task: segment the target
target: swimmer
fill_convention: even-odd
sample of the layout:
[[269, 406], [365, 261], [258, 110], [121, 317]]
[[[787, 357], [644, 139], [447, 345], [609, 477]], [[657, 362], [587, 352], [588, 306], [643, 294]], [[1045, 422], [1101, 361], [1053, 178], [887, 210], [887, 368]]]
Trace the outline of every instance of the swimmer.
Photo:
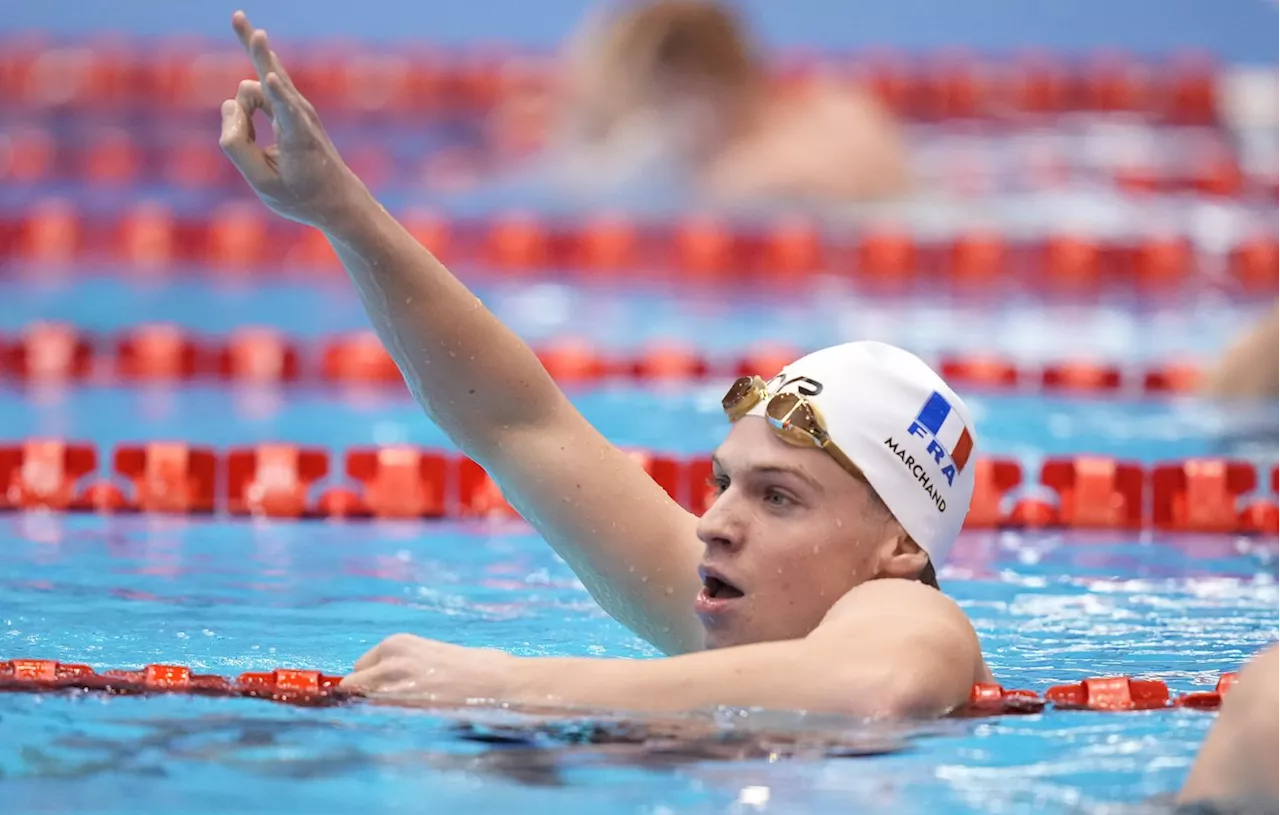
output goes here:
[[1236, 337], [1219, 360], [1211, 369], [1202, 388], [1203, 395], [1221, 401], [1273, 399], [1280, 395], [1280, 303], [1256, 322], [1250, 325]]
[[1177, 813], [1188, 815], [1214, 815], [1275, 813], [1280, 810], [1280, 680], [1280, 650], [1274, 645], [1255, 658], [1241, 671], [1237, 683], [1225, 697], [1217, 720], [1210, 731], [1179, 796]]
[[593, 10], [569, 44], [550, 153], [553, 173], [586, 187], [628, 184], [668, 169], [669, 175], [692, 178], [696, 190], [712, 200], [739, 202], [752, 199], [834, 202], [881, 199], [903, 192], [907, 182], [905, 146], [895, 118], [874, 95], [849, 83], [820, 79], [793, 93], [774, 86], [762, 58], [728, 5], [710, 0], [650, 0], [608, 10]]
[[[968, 410], [951, 389], [919, 359], [895, 347], [867, 342], [835, 346], [803, 357], [781, 371], [736, 381], [722, 400], [729, 432], [714, 455], [714, 502], [700, 519], [680, 507], [628, 454], [611, 444], [579, 413], [529, 349], [383, 208], [340, 158], [312, 105], [295, 89], [266, 36], [237, 11], [232, 23], [260, 78], [244, 82], [222, 106], [221, 147], [263, 202], [277, 214], [323, 231], [346, 267], [373, 324], [427, 415], [494, 477], [509, 501], [565, 560], [608, 613], [669, 656], [653, 659], [518, 657], [495, 650], [467, 648], [404, 634], [389, 637], [358, 660], [343, 686], [371, 695], [453, 703], [481, 700], [517, 705], [664, 712], [724, 706], [809, 711], [872, 717], [935, 717], [965, 704], [973, 683], [992, 680], [970, 620], [937, 586], [935, 573], [957, 536], [972, 497], [974, 432]], [[256, 143], [252, 116], [260, 110], [270, 118], [277, 143], [265, 149]]]

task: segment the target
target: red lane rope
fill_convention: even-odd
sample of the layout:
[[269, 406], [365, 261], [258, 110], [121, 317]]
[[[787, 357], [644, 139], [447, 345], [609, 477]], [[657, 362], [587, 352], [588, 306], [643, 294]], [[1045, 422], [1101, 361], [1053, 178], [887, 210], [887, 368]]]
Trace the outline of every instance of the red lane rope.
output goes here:
[[[587, 279], [655, 278], [686, 284], [750, 282], [786, 284], [821, 274], [846, 278], [873, 292], [894, 292], [921, 286], [964, 292], [1004, 292], [1011, 286], [1057, 295], [1078, 295], [1119, 288], [1156, 296], [1226, 281], [1238, 291], [1257, 297], [1273, 296], [1280, 278], [1276, 232], [1268, 228], [1242, 234], [1235, 245], [1222, 252], [1198, 248], [1184, 236], [1159, 233], [1111, 239], [1069, 232], [1027, 238], [987, 231], [963, 232], [942, 240], [874, 226], [838, 229], [801, 216], [783, 215], [762, 224], [693, 216], [664, 221], [612, 216], [565, 219], [524, 212], [500, 212], [477, 220], [414, 208], [398, 213], [404, 226], [446, 263], [482, 268], [520, 279], [549, 269]], [[268, 216], [256, 202], [227, 201], [195, 216], [181, 216], [164, 203], [144, 199], [108, 212], [82, 211], [72, 199], [45, 196], [17, 213], [0, 214], [0, 260], [30, 266], [66, 268], [104, 263], [129, 266], [134, 276], [161, 276], [195, 265], [225, 277], [280, 275], [281, 268], [337, 278], [343, 273], [338, 259], [320, 232]]]
[[86, 665], [36, 659], [0, 660], [0, 691], [45, 692], [74, 690], [95, 691], [119, 695], [132, 695], [148, 693], [177, 693], [208, 696], [261, 698], [290, 704], [312, 706], [334, 704], [350, 699], [355, 695], [338, 687], [341, 677], [325, 675], [317, 671], [279, 669], [264, 673], [244, 673], [232, 680], [221, 676], [196, 674], [189, 668], [180, 665], [150, 664], [139, 670], [109, 670], [98, 672]]
[[[860, 81], [900, 115], [931, 121], [980, 118], [1013, 119], [1085, 111], [1144, 114], [1149, 120], [1176, 125], [1207, 125], [1216, 122], [1219, 85], [1226, 75], [1209, 54], [1186, 52], [1159, 61], [1108, 49], [1081, 58], [1044, 52], [994, 59], [950, 48], [943, 52], [915, 55], [885, 50], [847, 56], [776, 54], [769, 63], [776, 81], [798, 89], [816, 80]], [[164, 39], [143, 42], [122, 40], [51, 41], [40, 32], [10, 32], [0, 43], [0, 98], [16, 109], [103, 111], [133, 105], [175, 114], [212, 109], [243, 79], [256, 78], [241, 51], [206, 44]], [[280, 45], [295, 83], [321, 110], [334, 113], [418, 115], [489, 110], [512, 98], [546, 99], [556, 86], [557, 61], [548, 54], [498, 46], [470, 50], [423, 45], [384, 48], [375, 53], [350, 43], [330, 43], [319, 48], [287, 43]]]
[[[275, 442], [223, 450], [167, 440], [117, 446], [111, 450], [109, 472], [103, 473], [96, 445], [56, 438], [0, 442], [0, 511], [127, 512], [304, 518], [373, 518], [422, 519], [518, 516], [481, 465], [462, 455], [412, 446], [354, 447], [339, 455], [322, 448]], [[1103, 456], [1047, 457], [1036, 478], [1014, 458], [976, 457], [974, 493], [966, 529], [1037, 529], [1048, 528], [1270, 535], [1280, 532], [1276, 465], [1264, 476], [1253, 463], [1219, 458], [1201, 458], [1144, 465]], [[690, 511], [701, 514], [711, 502], [710, 459], [631, 450], [651, 478]]]
[[[341, 677], [326, 675], [318, 671], [279, 668], [273, 671], [243, 673], [235, 678], [197, 674], [183, 665], [152, 664], [136, 670], [107, 670], [99, 672], [87, 665], [36, 659], [0, 660], [0, 691], [25, 692], [91, 691], [117, 695], [170, 694], [255, 698], [302, 706], [334, 705], [360, 697], [339, 687]], [[963, 716], [986, 716], [1041, 713], [1048, 705], [1061, 710], [1130, 711], [1180, 707], [1215, 711], [1235, 683], [1235, 672], [1221, 674], [1214, 691], [1197, 691], [1173, 697], [1164, 681], [1123, 677], [1090, 678], [1074, 684], [1051, 686], [1042, 697], [1031, 690], [1008, 690], [995, 683], [974, 684], [968, 704], [954, 715]]]
[[[148, 185], [161, 184], [184, 190], [198, 190], [226, 197], [240, 190], [234, 168], [209, 146], [208, 131], [179, 125], [161, 141], [147, 145], [145, 136], [90, 118], [49, 126], [33, 123], [0, 129], [0, 136], [12, 161], [0, 170], [0, 180], [37, 191], [44, 185], [70, 182], [113, 193], [141, 193]], [[1079, 179], [1126, 197], [1188, 196], [1264, 204], [1275, 201], [1277, 185], [1275, 170], [1245, 168], [1228, 147], [1210, 142], [1158, 165], [1130, 162], [1117, 167], [1091, 161], [1064, 147], [1043, 147], [1037, 152], [1004, 150], [998, 162], [962, 148], [941, 146], [937, 165], [950, 171], [927, 171], [936, 187], [968, 197], [990, 191], [1064, 187]], [[456, 184], [474, 184], [487, 174], [485, 147], [448, 147], [399, 157], [366, 145], [349, 148], [343, 158], [366, 184], [375, 189], [408, 184], [407, 179], [456, 179]], [[773, 239], [762, 247], [761, 262], [803, 267], [820, 263], [825, 253], [822, 244], [811, 241], [812, 230], [802, 218], [780, 219]], [[504, 232], [507, 243], [490, 243], [494, 265], [527, 263], [548, 247], [537, 219], [508, 218], [506, 223], [493, 222], [494, 233]], [[124, 251], [144, 255], [157, 252], [158, 228], [174, 220], [173, 214], [144, 198], [119, 221]], [[1140, 256], [1112, 258], [1121, 264], [1134, 263], [1155, 284], [1184, 275], [1188, 257], [1183, 239], [1158, 238], [1140, 247]], [[953, 247], [960, 272], [981, 275], [983, 263], [998, 262], [999, 248], [975, 233]], [[516, 119], [507, 133], [497, 132], [498, 144], [519, 142], [518, 152], [532, 152], [543, 142], [542, 134]], [[626, 237], [615, 220], [612, 232], [591, 236], [596, 245], [584, 248], [579, 260], [598, 263], [608, 255], [607, 241]], [[730, 243], [704, 244], [700, 248], [711, 251], [702, 258], [714, 266], [716, 252], [734, 250]], [[898, 264], [916, 259], [913, 245], [897, 243]], [[341, 132], [342, 119], [325, 114], [332, 130]], [[1071, 263], [1090, 253], [1076, 244]], [[894, 244], [887, 235], [880, 237], [881, 252]], [[517, 248], [524, 240], [535, 253]]]
[[[37, 321], [13, 336], [0, 335], [0, 378], [23, 382], [72, 382], [109, 383], [209, 381], [277, 385], [314, 384], [374, 385], [403, 389], [402, 375], [376, 335], [370, 331], [335, 334], [304, 342], [269, 327], [245, 326], [219, 337], [200, 335], [168, 323], [143, 323], [109, 336], [95, 336], [66, 324]], [[1166, 396], [1196, 392], [1203, 373], [1196, 363], [1189, 361], [1134, 367], [1078, 359], [1035, 365], [979, 354], [949, 354], [935, 360], [940, 373], [957, 387], [989, 391], [1101, 396], [1135, 395]], [[540, 343], [535, 349], [544, 367], [558, 381], [571, 386], [622, 380], [642, 382], [734, 376], [773, 371], [805, 352], [803, 348], [767, 343], [751, 348], [739, 356], [713, 359], [686, 343], [658, 342], [628, 354], [602, 351], [585, 341], [568, 338]]]

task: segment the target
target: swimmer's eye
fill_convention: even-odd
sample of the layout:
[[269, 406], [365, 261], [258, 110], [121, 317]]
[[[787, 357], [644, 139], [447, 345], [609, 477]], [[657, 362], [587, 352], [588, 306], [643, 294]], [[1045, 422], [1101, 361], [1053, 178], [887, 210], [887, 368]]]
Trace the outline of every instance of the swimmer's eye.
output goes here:
[[794, 503], [791, 497], [776, 489], [771, 488], [765, 491], [765, 502], [776, 507], [784, 507]]

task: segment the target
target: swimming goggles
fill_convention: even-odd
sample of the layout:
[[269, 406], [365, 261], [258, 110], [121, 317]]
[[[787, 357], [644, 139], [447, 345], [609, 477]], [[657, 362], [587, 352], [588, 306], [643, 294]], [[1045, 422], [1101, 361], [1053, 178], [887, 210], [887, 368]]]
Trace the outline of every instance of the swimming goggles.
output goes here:
[[815, 447], [826, 452], [844, 469], [859, 480], [868, 481], [862, 471], [831, 439], [818, 407], [801, 394], [786, 391], [770, 396], [766, 382], [760, 376], [744, 376], [734, 382], [722, 400], [722, 406], [731, 423], [746, 415], [760, 402], [765, 401], [765, 417], [773, 431], [784, 441], [797, 447]]

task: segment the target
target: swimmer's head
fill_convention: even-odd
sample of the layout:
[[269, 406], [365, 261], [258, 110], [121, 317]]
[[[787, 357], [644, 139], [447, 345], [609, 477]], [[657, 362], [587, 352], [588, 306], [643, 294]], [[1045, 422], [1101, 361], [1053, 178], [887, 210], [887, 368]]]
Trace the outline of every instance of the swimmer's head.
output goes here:
[[626, 4], [591, 20], [571, 48], [569, 87], [574, 113], [581, 127], [593, 137], [604, 139], [637, 117], [675, 118], [705, 132], [698, 135], [704, 142], [719, 135], [712, 130], [733, 119], [755, 94], [764, 76], [763, 64], [732, 11], [720, 3], [703, 0], [656, 0]]
[[973, 489], [973, 424], [965, 405], [935, 372], [913, 354], [879, 342], [857, 342], [826, 348], [795, 361], [770, 380], [739, 380], [724, 399], [733, 427], [716, 453], [713, 476], [718, 495], [699, 522], [698, 533], [706, 548], [703, 565], [709, 575], [697, 605], [710, 647], [803, 637], [814, 629], [836, 601], [856, 585], [879, 577], [918, 580], [936, 586], [935, 568], [941, 567], [967, 513]]

